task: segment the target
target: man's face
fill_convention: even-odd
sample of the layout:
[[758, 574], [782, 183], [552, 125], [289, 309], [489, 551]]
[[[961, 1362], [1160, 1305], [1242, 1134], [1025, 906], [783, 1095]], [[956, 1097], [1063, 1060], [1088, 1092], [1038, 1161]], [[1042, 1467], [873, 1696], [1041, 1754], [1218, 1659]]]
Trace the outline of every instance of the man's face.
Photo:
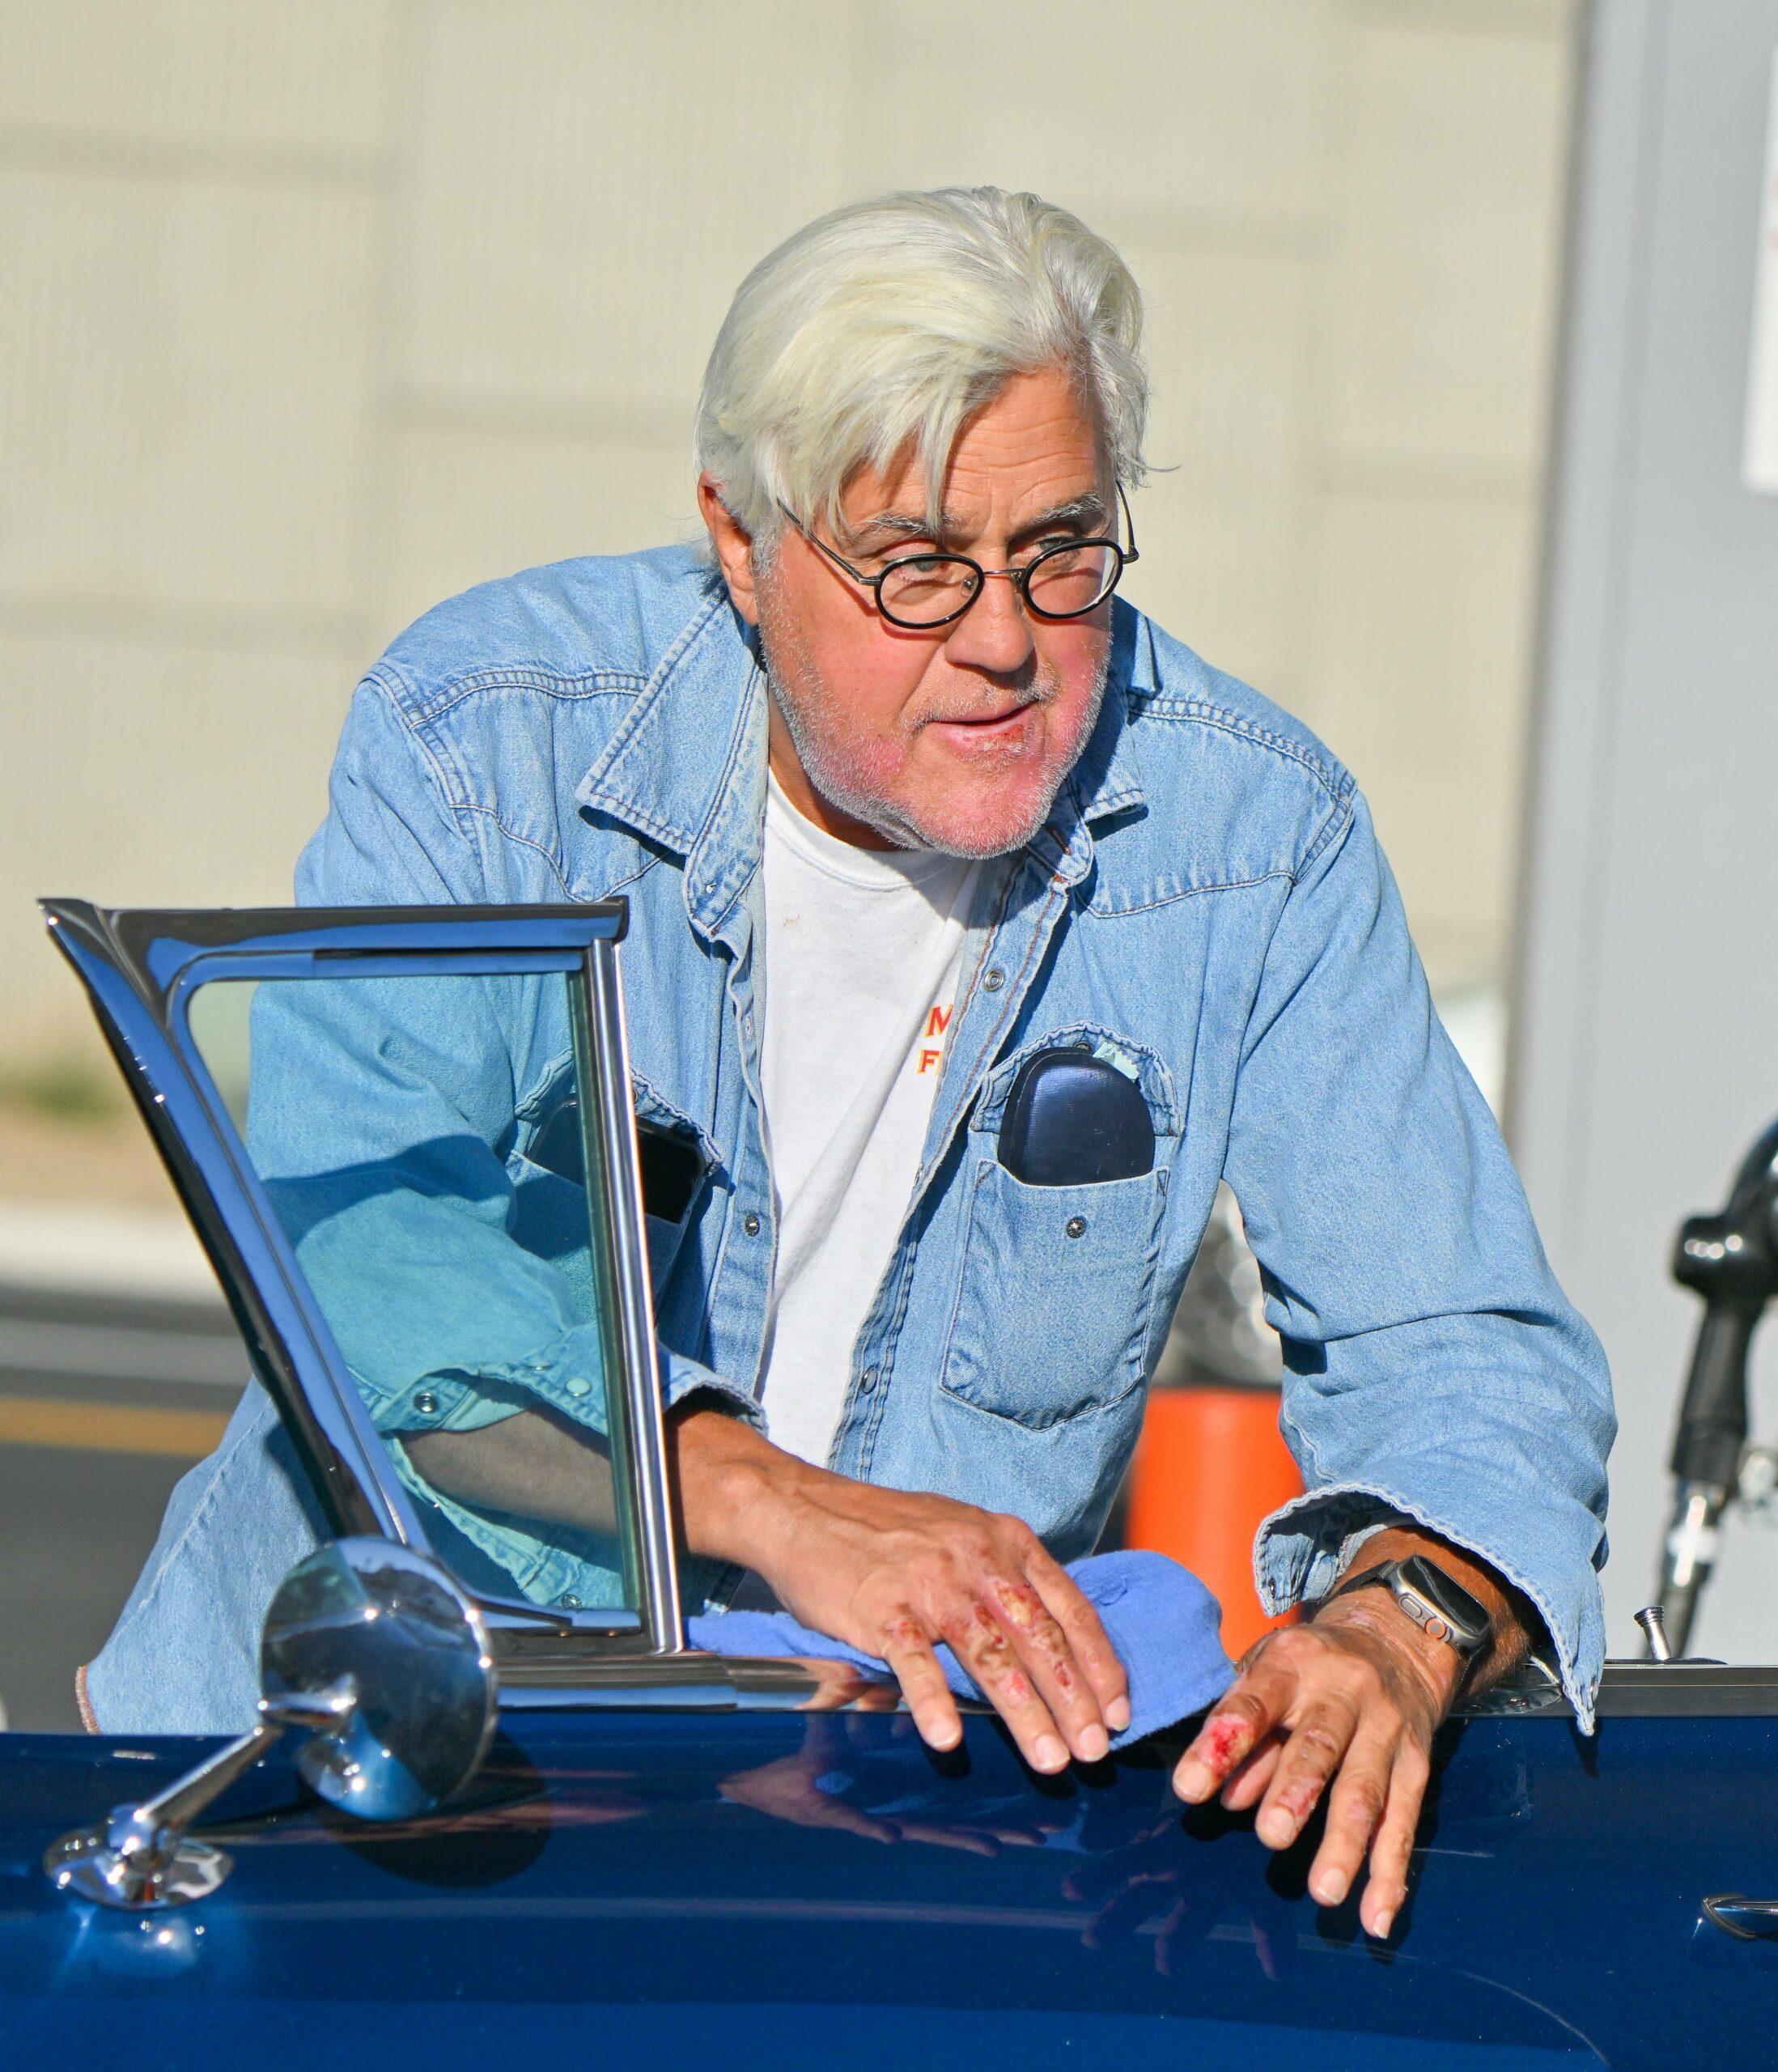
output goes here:
[[[1081, 619], [1052, 623], [1028, 615], [1009, 580], [991, 578], [965, 616], [944, 628], [906, 631], [882, 619], [871, 596], [788, 527], [757, 587], [757, 615], [772, 696], [771, 752], [774, 771], [795, 804], [832, 832], [870, 846], [920, 844], [969, 856], [1001, 854], [1021, 847], [1042, 825], [1060, 783], [1084, 747], [1100, 709], [1110, 645], [1110, 600]], [[1012, 566], [1059, 539], [1105, 536], [1114, 532], [1113, 496], [1090, 417], [1064, 374], [1049, 370], [1017, 376], [966, 423], [953, 450], [944, 485], [943, 537], [928, 529], [927, 482], [916, 461], [854, 477], [841, 497], [844, 529], [830, 544], [869, 575], [897, 555], [933, 547], [967, 554], [988, 569]]]

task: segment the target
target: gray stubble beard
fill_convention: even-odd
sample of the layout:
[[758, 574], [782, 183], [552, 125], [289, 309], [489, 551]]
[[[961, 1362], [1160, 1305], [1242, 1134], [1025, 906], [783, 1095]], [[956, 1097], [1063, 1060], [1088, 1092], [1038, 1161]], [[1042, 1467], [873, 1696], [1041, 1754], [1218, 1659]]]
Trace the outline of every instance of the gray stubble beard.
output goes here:
[[[768, 583], [760, 586], [759, 647], [770, 694], [784, 720], [806, 778], [823, 798], [900, 849], [931, 851], [971, 860], [1016, 853], [1025, 847], [1046, 823], [1058, 792], [1089, 741], [1101, 712], [1109, 669], [1109, 646], [1080, 727], [1078, 738], [1059, 764], [1055, 775], [1014, 838], [986, 846], [970, 846], [951, 839], [940, 839], [907, 813], [861, 786], [852, 774], [835, 763], [808, 714], [783, 691], [782, 672], [774, 667], [773, 652], [793, 653], [803, 681], [817, 686], [826, 718], [837, 719], [844, 712], [844, 701], [833, 694], [794, 620], [779, 615]], [[1057, 695], [1052, 683], [1040, 681], [1033, 686], [1032, 703], [1050, 704]]]

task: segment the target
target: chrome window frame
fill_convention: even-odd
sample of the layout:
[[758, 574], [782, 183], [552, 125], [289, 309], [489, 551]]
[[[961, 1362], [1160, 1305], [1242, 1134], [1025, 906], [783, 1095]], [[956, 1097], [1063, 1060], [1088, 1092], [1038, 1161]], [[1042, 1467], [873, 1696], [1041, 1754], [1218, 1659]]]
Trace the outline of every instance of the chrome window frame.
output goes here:
[[[511, 1696], [533, 1680], [553, 1688], [612, 1655], [607, 1671], [685, 1656], [681, 1672], [708, 1662], [685, 1647], [666, 1470], [666, 1454], [619, 963], [629, 909], [623, 900], [551, 906], [155, 911], [102, 909], [84, 900], [40, 901], [51, 936], [82, 978], [100, 1026], [221, 1282], [257, 1374], [277, 1406], [336, 1532], [376, 1534], [431, 1552], [420, 1511], [400, 1481], [189, 1027], [189, 1004], [202, 985], [230, 979], [562, 972], [569, 983], [588, 1175], [598, 1174], [604, 1210], [592, 1235], [599, 1297], [618, 1353], [621, 1386], [609, 1395], [613, 1454], [639, 1601], [635, 1611], [538, 1607], [517, 1599], [478, 1599], [503, 1656], [511, 1655]], [[668, 1680], [696, 1684], [702, 1671]]]

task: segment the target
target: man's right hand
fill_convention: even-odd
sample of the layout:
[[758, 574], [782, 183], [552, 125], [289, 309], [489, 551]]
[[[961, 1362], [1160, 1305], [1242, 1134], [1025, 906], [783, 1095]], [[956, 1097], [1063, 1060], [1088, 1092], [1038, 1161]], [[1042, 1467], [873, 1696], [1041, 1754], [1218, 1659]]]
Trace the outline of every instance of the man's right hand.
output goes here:
[[753, 1568], [798, 1621], [885, 1661], [897, 1678], [923, 1739], [936, 1750], [956, 1747], [962, 1723], [934, 1650], [945, 1642], [1007, 1723], [1027, 1762], [1040, 1772], [1059, 1772], [1072, 1756], [1097, 1761], [1130, 1718], [1126, 1675], [1091, 1604], [1023, 1522], [940, 1497], [876, 1488], [813, 1467], [778, 1449], [749, 1426], [720, 1412], [694, 1408], [668, 1421], [684, 1534], [691, 1552]]

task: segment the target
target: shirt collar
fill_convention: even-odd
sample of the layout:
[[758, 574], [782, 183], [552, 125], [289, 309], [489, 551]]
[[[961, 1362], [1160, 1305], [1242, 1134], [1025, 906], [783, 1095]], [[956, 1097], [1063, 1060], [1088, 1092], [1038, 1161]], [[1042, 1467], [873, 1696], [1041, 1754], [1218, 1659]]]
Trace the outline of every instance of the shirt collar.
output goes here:
[[[723, 801], [723, 788], [754, 703], [762, 702], [763, 681], [727, 595], [718, 587], [668, 646], [610, 740], [576, 788], [576, 800], [588, 809], [611, 815], [679, 857], [686, 858], [698, 846]], [[765, 775], [760, 771], [757, 788], [762, 811]]]
[[1085, 877], [1094, 860], [1093, 829], [1111, 819], [1146, 810], [1146, 795], [1130, 732], [1131, 700], [1152, 683], [1147, 618], [1120, 601], [1114, 602], [1113, 641], [1101, 710], [1088, 742], [1060, 789], [1047, 822], [1030, 844], [1032, 851], [1059, 881], [1070, 886]]
[[[719, 588], [673, 642], [575, 792], [581, 805], [614, 817], [686, 862], [688, 911], [708, 929], [715, 928], [758, 865], [766, 795], [766, 700], [764, 677], [728, 597]], [[1076, 882], [1091, 866], [1094, 825], [1145, 808], [1145, 794], [1129, 737], [1129, 700], [1152, 681], [1145, 618], [1120, 600], [1114, 602], [1113, 643], [1105, 694], [1097, 725], [1032, 848], [1064, 882]]]

